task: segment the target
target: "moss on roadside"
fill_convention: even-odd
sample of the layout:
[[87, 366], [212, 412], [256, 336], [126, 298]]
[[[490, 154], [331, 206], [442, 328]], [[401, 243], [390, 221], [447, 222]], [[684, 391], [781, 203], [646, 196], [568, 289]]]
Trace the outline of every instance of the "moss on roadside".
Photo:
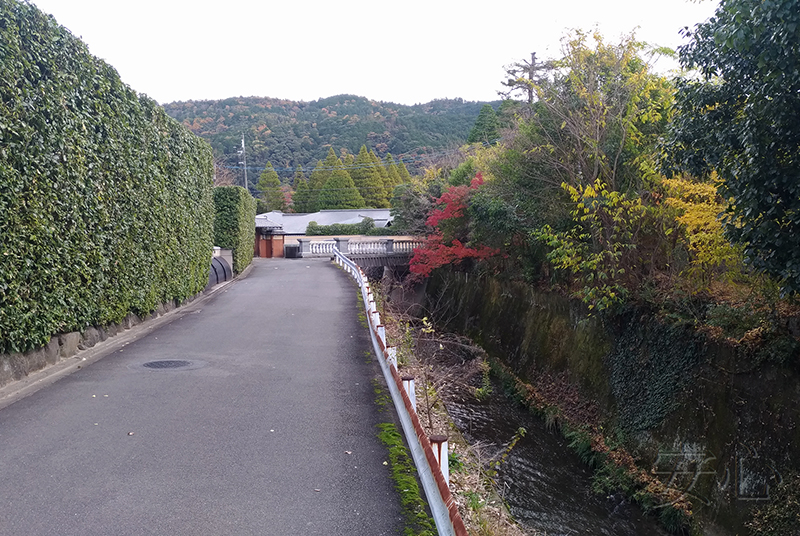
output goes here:
[[405, 524], [404, 536], [435, 536], [437, 533], [434, 520], [428, 515], [426, 508], [427, 504], [422, 498], [417, 479], [417, 471], [399, 432], [393, 423], [378, 423], [379, 430], [378, 437], [388, 449], [390, 470], [395, 484], [395, 488], [400, 495], [402, 512]]

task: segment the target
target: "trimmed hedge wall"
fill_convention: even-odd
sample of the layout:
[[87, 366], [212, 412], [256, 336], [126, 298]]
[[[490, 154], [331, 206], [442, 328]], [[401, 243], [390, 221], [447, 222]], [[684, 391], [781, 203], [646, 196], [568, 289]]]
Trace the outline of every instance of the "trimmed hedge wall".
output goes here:
[[216, 214], [214, 221], [214, 245], [224, 248], [233, 250], [233, 269], [238, 275], [251, 263], [254, 253], [256, 201], [250, 193], [241, 186], [220, 186], [213, 189], [213, 196]]
[[0, 0], [0, 352], [19, 352], [43, 346], [55, 334], [121, 321], [128, 313], [149, 314], [161, 303], [184, 299], [202, 291], [208, 279], [212, 241], [212, 154], [209, 145], [170, 118], [154, 101], [123, 84], [114, 68], [92, 56], [80, 40], [32, 5], [13, 0]]
[[308, 236], [361, 235], [367, 235], [376, 229], [373, 218], [365, 217], [360, 223], [352, 224], [337, 223], [329, 225], [320, 225], [315, 221], [310, 221], [307, 226], [305, 234]]

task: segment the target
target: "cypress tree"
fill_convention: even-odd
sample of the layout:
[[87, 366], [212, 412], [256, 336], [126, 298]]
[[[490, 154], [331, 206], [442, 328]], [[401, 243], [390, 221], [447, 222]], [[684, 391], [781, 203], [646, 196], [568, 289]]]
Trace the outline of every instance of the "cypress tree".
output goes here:
[[498, 130], [498, 121], [497, 116], [493, 108], [490, 104], [485, 104], [481, 109], [467, 140], [467, 143], [492, 143], [499, 137]]
[[293, 197], [293, 211], [296, 213], [305, 213], [316, 212], [316, 209], [312, 201], [310, 188], [305, 178], [296, 179], [295, 190]]
[[389, 173], [382, 160], [377, 156], [374, 151], [370, 151], [370, 156], [376, 169], [377, 169], [381, 177], [381, 181], [385, 189], [386, 184], [390, 182], [390, 178]]
[[364, 207], [364, 202], [362, 197], [356, 188], [350, 175], [342, 167], [334, 170], [331, 177], [319, 192], [318, 204], [319, 210], [330, 209], [355, 209]]
[[[306, 182], [307, 180], [304, 174], [302, 166], [298, 165], [295, 170], [295, 172], [292, 183], [292, 186], [296, 188], [301, 180]], [[305, 186], [308, 186], [307, 182]]]
[[398, 169], [391, 154], [387, 153], [385, 161], [386, 163], [386, 168], [390, 179], [388, 184], [392, 189], [403, 182]]
[[265, 203], [267, 211], [272, 211], [277, 210], [282, 211], [286, 211], [286, 201], [284, 193], [281, 188], [280, 178], [269, 161], [260, 176], [256, 188], [259, 192], [259, 196]]
[[399, 159], [397, 166], [400, 176], [401, 180], [401, 184], [411, 183], [411, 178], [410, 174], [403, 161]]
[[309, 181], [309, 186], [311, 190], [320, 190], [330, 178], [333, 172], [337, 167], [341, 167], [342, 163], [336, 155], [332, 147], [331, 147], [325, 160], [319, 161], [311, 174]]
[[355, 161], [355, 158], [353, 154], [345, 152], [344, 148], [342, 151], [343, 153], [341, 159], [345, 168], [350, 168], [354, 165]]
[[387, 153], [385, 161], [385, 168], [387, 171], [388, 181], [384, 183], [385, 190], [387, 199], [391, 199], [395, 188], [397, 186], [403, 182], [401, 178], [400, 174], [391, 154]]
[[365, 145], [362, 145], [360, 152], [355, 160], [353, 169], [349, 172], [357, 189], [362, 196], [366, 207], [379, 208], [385, 208], [389, 206], [388, 200], [386, 196], [383, 181], [368, 152]]

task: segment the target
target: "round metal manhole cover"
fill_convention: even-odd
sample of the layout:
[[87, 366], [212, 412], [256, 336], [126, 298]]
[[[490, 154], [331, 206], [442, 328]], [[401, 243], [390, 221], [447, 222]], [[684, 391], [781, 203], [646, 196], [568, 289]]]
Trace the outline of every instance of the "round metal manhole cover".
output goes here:
[[191, 361], [181, 360], [158, 360], [144, 363], [142, 366], [146, 368], [158, 370], [167, 369], [174, 369], [190, 367], [193, 363]]

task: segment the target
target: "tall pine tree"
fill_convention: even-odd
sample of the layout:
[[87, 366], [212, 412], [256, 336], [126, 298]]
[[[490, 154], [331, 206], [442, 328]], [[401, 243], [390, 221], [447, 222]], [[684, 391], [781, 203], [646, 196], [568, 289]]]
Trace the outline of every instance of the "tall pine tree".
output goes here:
[[324, 161], [319, 161], [310, 176], [308, 183], [310, 190], [310, 197], [311, 203], [315, 208], [315, 210], [319, 210], [321, 206], [319, 202], [319, 195], [322, 188], [332, 176], [334, 171], [343, 167], [341, 160], [336, 155], [331, 146]]
[[467, 140], [467, 143], [481, 143], [490, 144], [495, 142], [499, 138], [498, 127], [498, 121], [497, 116], [493, 108], [490, 104], [485, 104], [481, 109]]
[[292, 185], [296, 189], [300, 180], [307, 181], [307, 180], [304, 174], [302, 166], [298, 165], [295, 170], [295, 173], [293, 178]]
[[269, 161], [260, 176], [256, 188], [259, 192], [259, 196], [265, 203], [267, 211], [285, 211], [287, 207], [284, 193], [282, 189], [279, 177], [277, 173]]
[[390, 182], [390, 178], [389, 173], [382, 160], [376, 154], [373, 149], [370, 153], [370, 156], [373, 162], [373, 164], [378, 171], [381, 177], [381, 182], [384, 187]]
[[295, 183], [295, 191], [293, 197], [293, 204], [292, 208], [295, 213], [305, 213], [316, 212], [316, 208], [311, 197], [311, 191], [305, 178], [298, 178]]
[[364, 207], [364, 201], [355, 186], [352, 179], [347, 171], [342, 168], [337, 168], [333, 172], [331, 177], [319, 192], [318, 203], [319, 210], [330, 209], [355, 209]]
[[397, 167], [400, 175], [401, 180], [401, 184], [406, 184], [411, 182], [411, 178], [410, 174], [403, 161], [399, 160], [397, 163]]
[[309, 177], [309, 187], [313, 190], [320, 190], [330, 178], [337, 167], [341, 167], [342, 163], [336, 155], [332, 147], [331, 147], [324, 161], [319, 161]]
[[382, 178], [371, 157], [364, 144], [362, 146], [350, 172], [350, 174], [356, 187], [363, 198], [366, 207], [377, 208], [385, 208], [389, 206], [388, 200], [386, 196]]

